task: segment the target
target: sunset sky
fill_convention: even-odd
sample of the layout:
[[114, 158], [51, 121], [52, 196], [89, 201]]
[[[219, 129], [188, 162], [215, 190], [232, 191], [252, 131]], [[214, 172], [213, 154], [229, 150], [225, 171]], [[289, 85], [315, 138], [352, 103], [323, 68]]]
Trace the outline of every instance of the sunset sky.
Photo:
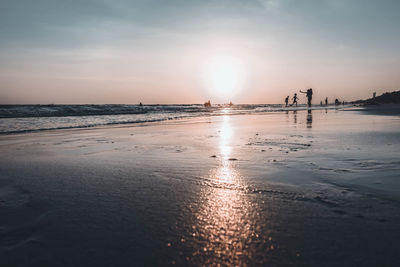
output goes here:
[[308, 1], [288, 0], [223, 0], [219, 1], [169, 0], [136, 0], [132, 1], [100, 0], [71, 1], [63, 0], [0, 0], [0, 103], [38, 103], [42, 104], [91, 103], [202, 103], [209, 99], [213, 102], [256, 103], [281, 103], [286, 95], [311, 87], [314, 91], [314, 103], [326, 97], [350, 100], [370, 97], [374, 91], [380, 92], [400, 90], [400, 1], [396, 0], [312, 0]]

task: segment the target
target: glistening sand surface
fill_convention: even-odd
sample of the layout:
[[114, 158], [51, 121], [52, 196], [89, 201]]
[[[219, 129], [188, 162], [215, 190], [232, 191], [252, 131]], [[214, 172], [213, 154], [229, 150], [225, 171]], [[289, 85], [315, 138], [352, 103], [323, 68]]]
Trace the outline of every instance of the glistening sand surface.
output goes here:
[[398, 116], [379, 116], [350, 111], [315, 110], [262, 115], [224, 116], [120, 127], [67, 130], [0, 136], [0, 266], [105, 266], [204, 265], [335, 266], [399, 266], [400, 262], [400, 181], [400, 121]]

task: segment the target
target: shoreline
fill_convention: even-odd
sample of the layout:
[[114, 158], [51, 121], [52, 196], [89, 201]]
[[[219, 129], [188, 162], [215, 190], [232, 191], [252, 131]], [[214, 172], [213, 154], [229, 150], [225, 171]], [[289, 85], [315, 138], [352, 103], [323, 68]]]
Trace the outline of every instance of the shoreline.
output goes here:
[[[131, 121], [110, 122], [84, 125], [66, 126], [61, 126], [53, 128], [48, 128], [28, 129], [9, 131], [0, 131], [0, 135], [7, 135], [31, 133], [37, 132], [50, 131], [74, 129], [87, 129], [100, 127], [129, 126], [139, 124], [139, 125], [155, 123], [163, 123], [171, 121], [179, 121], [200, 118], [205, 118], [217, 116], [255, 115], [259, 115], [284, 112], [300, 112], [308, 110], [316, 111], [321, 110], [329, 111], [336, 110], [354, 109], [353, 107], [345, 106], [332, 106], [326, 107], [314, 106], [313, 108], [303, 107], [283, 107], [278, 110], [273, 110], [258, 112], [238, 111], [229, 109], [223, 110], [219, 113], [211, 114], [200, 114], [192, 116], [185, 116], [170, 118], [165, 118], [145, 120]], [[3, 122], [7, 120], [17, 122], [23, 119], [31, 125], [33, 120], [45, 120], [62, 119], [66, 118], [79, 121], [80, 118], [92, 118], [103, 117], [103, 116], [84, 116], [60, 117], [53, 116], [49, 117], [34, 117], [0, 118], [0, 127], [2, 122], [6, 128], [8, 124]], [[128, 118], [133, 115], [125, 114]], [[109, 115], [103, 115], [105, 117], [109, 117]], [[115, 116], [121, 116], [120, 114]]]

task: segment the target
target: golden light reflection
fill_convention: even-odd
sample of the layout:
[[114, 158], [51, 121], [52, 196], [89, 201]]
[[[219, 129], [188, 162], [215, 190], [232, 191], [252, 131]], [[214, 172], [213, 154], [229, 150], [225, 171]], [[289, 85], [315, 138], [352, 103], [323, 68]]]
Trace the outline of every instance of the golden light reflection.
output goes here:
[[231, 110], [229, 108], [225, 108], [221, 110], [221, 113], [225, 114], [229, 114]]
[[232, 169], [230, 165], [226, 162], [224, 162], [223, 166], [222, 166], [215, 170], [217, 171], [215, 173], [211, 174], [211, 176], [214, 180], [216, 178], [221, 182], [232, 183], [234, 182], [233, 178], [235, 174]]
[[209, 185], [204, 187], [201, 193], [201, 203], [204, 203], [199, 209], [196, 215], [196, 223], [194, 227], [194, 234], [204, 241], [202, 250], [197, 252], [197, 254], [207, 261], [202, 263], [207, 266], [217, 266], [221, 265], [244, 266], [252, 257], [252, 249], [249, 247], [258, 236], [255, 231], [254, 222], [255, 207], [249, 200], [246, 191], [246, 186], [240, 173], [235, 166], [236, 162], [229, 160], [232, 150], [231, 140], [234, 136], [234, 131], [230, 123], [230, 119], [227, 115], [223, 120], [220, 131], [220, 135], [219, 146], [221, 155], [220, 159], [220, 163], [218, 167], [210, 170], [208, 179]]
[[230, 117], [228, 116], [223, 116], [223, 122], [222, 126], [220, 130], [220, 140], [219, 144], [221, 156], [226, 160], [230, 155], [232, 150], [231, 144], [230, 144], [232, 136], [233, 136], [233, 132], [232, 128], [230, 124]]

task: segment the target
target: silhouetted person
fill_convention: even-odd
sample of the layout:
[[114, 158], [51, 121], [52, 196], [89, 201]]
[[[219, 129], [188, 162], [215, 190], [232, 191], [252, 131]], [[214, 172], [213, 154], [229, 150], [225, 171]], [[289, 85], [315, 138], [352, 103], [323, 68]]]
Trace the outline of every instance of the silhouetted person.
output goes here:
[[320, 101], [320, 105], [322, 108], [323, 104], [322, 101]]
[[295, 93], [292, 99], [293, 99], [293, 101], [292, 105], [296, 104], [296, 108], [297, 106], [297, 99], [298, 101], [297, 93]]
[[289, 96], [288, 95], [285, 99], [285, 105], [287, 108], [289, 100]]
[[312, 93], [312, 88], [309, 89], [308, 88], [306, 92], [304, 92], [300, 90], [300, 92], [306, 94], [308, 102], [308, 107], [311, 107], [312, 96], [313, 92]]
[[338, 99], [335, 99], [335, 106], [340, 105], [340, 103]]
[[140, 101], [139, 106], [143, 106], [142, 101], [141, 103]]
[[376, 92], [373, 93], [373, 98], [377, 97], [376, 96]]
[[326, 97], [325, 101], [325, 105], [328, 106], [328, 97]]

